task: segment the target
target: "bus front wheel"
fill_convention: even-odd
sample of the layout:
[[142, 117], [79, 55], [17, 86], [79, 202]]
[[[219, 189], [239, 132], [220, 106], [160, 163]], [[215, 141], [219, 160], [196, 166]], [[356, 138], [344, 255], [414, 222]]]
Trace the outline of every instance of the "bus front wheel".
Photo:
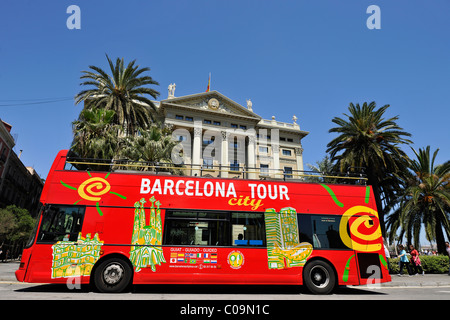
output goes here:
[[317, 261], [312, 261], [305, 266], [303, 272], [303, 281], [306, 286], [311, 293], [316, 294], [327, 294], [331, 293], [334, 289], [336, 285], [336, 277], [333, 269], [327, 262], [319, 260], [315, 260]]
[[130, 285], [132, 277], [132, 269], [127, 262], [122, 259], [118, 258], [110, 258], [100, 263], [100, 265], [96, 268], [94, 276], [94, 282], [95, 286], [100, 292], [109, 293], [117, 293], [122, 292]]

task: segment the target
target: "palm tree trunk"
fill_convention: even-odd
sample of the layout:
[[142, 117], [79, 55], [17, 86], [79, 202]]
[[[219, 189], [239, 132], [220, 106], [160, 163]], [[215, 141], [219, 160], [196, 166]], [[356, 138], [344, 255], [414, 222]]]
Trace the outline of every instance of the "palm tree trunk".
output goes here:
[[441, 221], [438, 219], [437, 218], [436, 224], [436, 228], [435, 233], [436, 231], [436, 236], [437, 250], [439, 254], [443, 254], [446, 255], [447, 253], [446, 251], [445, 240], [442, 227]]
[[368, 180], [368, 184], [372, 186], [373, 191], [377, 208], [377, 210], [379, 218], [380, 226], [383, 238], [387, 237], [386, 236], [384, 213], [384, 211], [381, 199], [380, 192], [380, 188], [377, 180], [372, 171], [368, 171], [367, 174]]

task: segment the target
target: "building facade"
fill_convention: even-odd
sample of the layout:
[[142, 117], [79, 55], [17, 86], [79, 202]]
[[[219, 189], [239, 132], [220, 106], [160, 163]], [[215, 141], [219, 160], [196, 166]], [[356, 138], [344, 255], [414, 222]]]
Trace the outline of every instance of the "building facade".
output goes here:
[[8, 165], [10, 156], [12, 152], [12, 148], [15, 146], [15, 142], [10, 132], [12, 127], [11, 125], [5, 122], [0, 119], [0, 190], [3, 183], [4, 176], [6, 172], [6, 168]]
[[21, 208], [27, 209], [32, 216], [37, 216], [40, 207], [39, 202], [40, 195], [43, 188], [43, 181], [32, 167], [26, 167], [20, 159], [20, 155], [18, 156], [13, 149], [15, 142], [10, 132], [12, 127], [11, 125], [0, 120], [0, 207], [5, 207], [9, 205], [15, 205]]
[[157, 103], [165, 125], [173, 130], [173, 137], [180, 142], [176, 150], [174, 162], [178, 164], [183, 164], [191, 171], [184, 174], [218, 177], [240, 177], [256, 179], [271, 178], [295, 179], [303, 168], [303, 150], [301, 141], [309, 132], [301, 130], [294, 115], [292, 123], [288, 123], [277, 121], [274, 115], [271, 120], [264, 119], [253, 111], [252, 101], [248, 100], [245, 107], [220, 93], [216, 91], [212, 91], [179, 97], [175, 97], [174, 92], [175, 85], [170, 85], [168, 98]]

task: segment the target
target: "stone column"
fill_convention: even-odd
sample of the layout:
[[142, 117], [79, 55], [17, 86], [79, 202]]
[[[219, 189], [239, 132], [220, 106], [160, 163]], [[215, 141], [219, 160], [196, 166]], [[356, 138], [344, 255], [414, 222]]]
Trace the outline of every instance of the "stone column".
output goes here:
[[229, 170], [228, 155], [228, 132], [226, 131], [221, 131], [222, 138], [221, 149], [221, 157], [220, 161], [221, 167], [222, 165], [221, 170], [226, 170], [220, 172], [220, 177], [228, 177], [228, 173], [227, 170]]
[[196, 121], [196, 123], [194, 123], [194, 132], [193, 145], [192, 162], [193, 166], [194, 164], [192, 171], [192, 175], [196, 176], [194, 175], [200, 176], [200, 165], [202, 165], [201, 161], [202, 141], [202, 132], [201, 121], [199, 125]]
[[[302, 152], [303, 154], [303, 148], [301, 147], [297, 148], [295, 148], [295, 153], [297, 166], [297, 170], [302, 171], [304, 170], [303, 163]], [[297, 177], [294, 174], [294, 178], [300, 178], [303, 179], [301, 176], [297, 176]], [[297, 172], [297, 174], [302, 174], [302, 172]]]
[[272, 149], [272, 161], [273, 165], [271, 175], [272, 176], [275, 178], [282, 178], [283, 176], [282, 172], [278, 169], [280, 169], [279, 149], [279, 144], [273, 144], [271, 145]]
[[255, 156], [256, 152], [256, 146], [255, 142], [256, 140], [256, 136], [254, 135], [249, 135], [248, 138], [249, 138], [249, 142], [247, 148], [247, 165], [249, 173], [248, 176], [249, 179], [256, 179], [258, 175], [257, 176], [255, 165], [256, 167], [256, 160]]

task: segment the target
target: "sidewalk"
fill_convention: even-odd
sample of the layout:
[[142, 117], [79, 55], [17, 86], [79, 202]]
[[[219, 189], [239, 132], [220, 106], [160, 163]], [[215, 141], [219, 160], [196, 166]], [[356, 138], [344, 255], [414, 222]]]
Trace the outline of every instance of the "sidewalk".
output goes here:
[[450, 276], [446, 274], [434, 274], [416, 275], [412, 276], [406, 275], [399, 276], [395, 274], [391, 274], [391, 282], [383, 283], [382, 282], [381, 287], [425, 287], [446, 286], [450, 286]]
[[13, 260], [15, 261], [1, 262], [0, 260], [0, 281], [17, 281], [15, 275], [15, 271], [19, 268], [20, 262], [19, 260]]
[[[389, 282], [380, 284], [382, 288], [397, 287], [422, 287], [445, 286], [450, 286], [450, 277], [446, 274], [429, 274], [412, 276], [404, 275], [400, 277], [395, 274], [391, 275], [392, 282]], [[0, 262], [0, 281], [13, 282], [17, 281], [14, 273], [19, 267], [20, 261], [11, 261], [4, 263]]]

